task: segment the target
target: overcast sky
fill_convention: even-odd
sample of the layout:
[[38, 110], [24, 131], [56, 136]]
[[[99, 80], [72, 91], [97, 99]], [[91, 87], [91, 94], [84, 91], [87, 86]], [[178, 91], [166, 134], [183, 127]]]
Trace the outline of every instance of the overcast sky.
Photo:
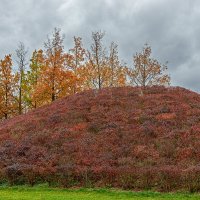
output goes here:
[[72, 44], [73, 36], [81, 36], [85, 45], [89, 47], [91, 31], [102, 30], [106, 31], [105, 43], [113, 41], [118, 42], [120, 55], [127, 63], [131, 63], [133, 54], [141, 50], [145, 43], [151, 44], [153, 56], [163, 63], [168, 60], [169, 73], [172, 79], [172, 85], [178, 85], [200, 92], [200, 0], [38, 0], [0, 0], [0, 55], [1, 59], [6, 54], [10, 53], [14, 54], [14, 49], [16, 49], [18, 42], [23, 41], [31, 53], [35, 49], [42, 48], [47, 35], [52, 33], [54, 27], [61, 28], [65, 36], [65, 46], [66, 50], [70, 48]]

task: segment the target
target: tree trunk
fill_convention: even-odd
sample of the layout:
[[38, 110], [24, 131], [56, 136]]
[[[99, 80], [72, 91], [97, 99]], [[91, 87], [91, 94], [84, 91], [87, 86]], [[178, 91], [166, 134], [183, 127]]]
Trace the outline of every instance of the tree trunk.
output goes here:
[[22, 114], [22, 90], [20, 85], [19, 94], [19, 114]]

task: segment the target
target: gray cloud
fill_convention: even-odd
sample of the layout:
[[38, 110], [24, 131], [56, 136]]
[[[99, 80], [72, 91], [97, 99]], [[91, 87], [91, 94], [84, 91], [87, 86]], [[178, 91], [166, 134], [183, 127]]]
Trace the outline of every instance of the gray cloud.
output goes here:
[[113, 40], [118, 43], [121, 57], [128, 63], [132, 63], [132, 56], [136, 51], [140, 51], [143, 45], [147, 42], [152, 46], [153, 56], [162, 62], [169, 61], [169, 69], [172, 79], [172, 84], [186, 87], [200, 92], [199, 80], [200, 68], [200, 39], [199, 35], [200, 29], [200, 1], [196, 0], [138, 0], [49, 0], [14, 0], [10, 1], [4, 0], [0, 0], [1, 5], [0, 10], [0, 58], [9, 53], [14, 54], [14, 49], [16, 49], [18, 41], [23, 41], [29, 48], [30, 52], [36, 48], [42, 47], [47, 35], [51, 33], [54, 27], [60, 27], [66, 36], [65, 43], [66, 49], [70, 48], [72, 44], [72, 36], [77, 35], [83, 37], [85, 45], [89, 47], [91, 32], [97, 30], [105, 30], [106, 34], [105, 43], [107, 44]]

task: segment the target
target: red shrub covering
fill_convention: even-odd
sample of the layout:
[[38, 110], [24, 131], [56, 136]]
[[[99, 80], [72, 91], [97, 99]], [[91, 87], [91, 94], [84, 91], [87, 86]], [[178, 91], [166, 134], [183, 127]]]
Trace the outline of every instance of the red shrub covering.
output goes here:
[[25, 181], [32, 185], [39, 180], [43, 180], [49, 182], [49, 184], [56, 182], [61, 185], [67, 187], [73, 185], [82, 185], [111, 186], [127, 188], [139, 188], [141, 189], [154, 187], [163, 190], [169, 190], [185, 188], [189, 190], [196, 190], [199, 188], [191, 180], [193, 175], [187, 171], [192, 167], [196, 170], [195, 173], [199, 178], [199, 173], [198, 168], [200, 160], [200, 95], [182, 88], [177, 88], [151, 87], [146, 89], [145, 94], [141, 96], [141, 88], [126, 87], [122, 88], [102, 89], [100, 92], [88, 91], [64, 98], [53, 103], [7, 121], [0, 123], [0, 160], [1, 176], [7, 179], [12, 184]]

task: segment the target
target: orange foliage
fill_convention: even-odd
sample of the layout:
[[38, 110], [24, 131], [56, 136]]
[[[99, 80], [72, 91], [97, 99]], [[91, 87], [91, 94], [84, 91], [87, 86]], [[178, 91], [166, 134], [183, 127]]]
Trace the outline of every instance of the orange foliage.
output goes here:
[[165, 86], [169, 85], [170, 81], [170, 78], [168, 74], [166, 74], [167, 66], [163, 65], [160, 64], [157, 60], [150, 57], [151, 53], [151, 47], [147, 45], [146, 45], [141, 53], [136, 53], [136, 54], [133, 59], [134, 63], [134, 68], [128, 70], [128, 74], [130, 78], [132, 84], [143, 87], [155, 85], [165, 85]]
[[11, 55], [6, 55], [4, 59], [2, 60], [0, 60], [0, 115], [1, 119], [3, 117], [7, 119], [9, 117], [16, 114], [17, 112], [18, 107], [17, 104], [18, 103], [16, 99], [15, 94], [17, 90], [18, 82], [19, 78], [18, 74], [14, 75], [12, 72], [12, 62]]
[[175, 119], [176, 118], [176, 114], [174, 113], [161, 113], [163, 114], [156, 115], [156, 119], [161, 120], [166, 120]]

